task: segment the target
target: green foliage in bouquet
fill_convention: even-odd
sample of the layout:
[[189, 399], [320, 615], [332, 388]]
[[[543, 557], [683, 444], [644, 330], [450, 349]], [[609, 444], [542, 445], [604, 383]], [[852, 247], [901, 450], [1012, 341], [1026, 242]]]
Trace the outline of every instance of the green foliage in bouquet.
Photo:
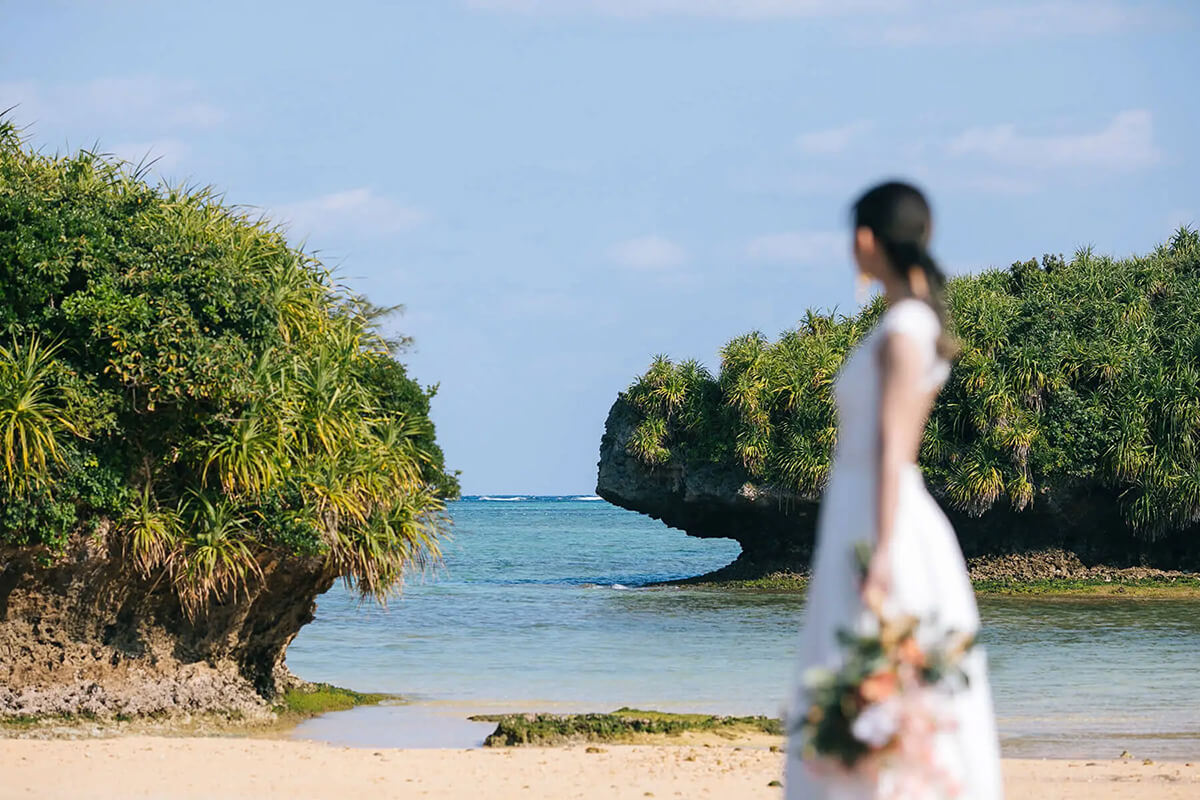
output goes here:
[[856, 720], [868, 707], [888, 700], [903, 692], [929, 688], [949, 692], [967, 685], [968, 678], [961, 665], [962, 660], [974, 645], [973, 637], [948, 632], [932, 645], [919, 646], [917, 639], [922, 623], [915, 618], [906, 617], [893, 620], [880, 619], [877, 633], [860, 634], [845, 630], [839, 631], [838, 639], [844, 653], [844, 660], [838, 669], [812, 669], [803, 677], [810, 702], [806, 715], [794, 723], [800, 735], [806, 757], [833, 759], [852, 769], [863, 758], [888, 749], [889, 744], [874, 746], [856, 735], [853, 729]]
[[405, 342], [385, 336], [379, 325], [387, 312], [340, 286], [320, 261], [288, 244], [279, 228], [243, 209], [226, 206], [211, 189], [147, 185], [142, 170], [90, 152], [51, 157], [28, 150], [12, 124], [0, 118], [0, 547], [32, 548], [44, 560], [53, 560], [76, 531], [116, 530], [128, 563], [145, 575], [167, 579], [192, 612], [236, 596], [272, 557], [325, 556], [331, 572], [355, 584], [363, 594], [382, 598], [400, 583], [405, 569], [436, 557], [447, 526], [443, 500], [458, 493], [457, 479], [446, 470], [428, 413], [434, 390], [420, 387], [394, 357]]

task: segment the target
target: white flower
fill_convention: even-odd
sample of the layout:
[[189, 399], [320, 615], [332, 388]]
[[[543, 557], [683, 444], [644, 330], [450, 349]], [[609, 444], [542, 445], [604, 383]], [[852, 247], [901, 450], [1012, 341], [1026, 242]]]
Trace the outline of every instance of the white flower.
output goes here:
[[855, 738], [875, 749], [883, 748], [898, 732], [900, 724], [900, 705], [894, 698], [883, 702], [867, 706], [857, 717], [852, 724], [851, 731]]
[[836, 677], [834, 671], [830, 669], [821, 667], [813, 667], [805, 671], [802, 678], [804, 686], [809, 689], [820, 689], [832, 685]]

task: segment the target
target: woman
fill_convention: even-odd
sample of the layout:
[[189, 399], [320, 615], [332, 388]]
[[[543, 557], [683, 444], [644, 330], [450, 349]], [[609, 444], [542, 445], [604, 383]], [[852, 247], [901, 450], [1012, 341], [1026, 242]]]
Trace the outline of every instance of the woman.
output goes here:
[[[931, 227], [930, 209], [923, 195], [912, 186], [893, 182], [872, 188], [854, 205], [854, 253], [861, 280], [881, 283], [888, 307], [876, 328], [865, 337], [844, 364], [834, 389], [840, 429], [819, 519], [813, 569], [801, 638], [797, 687], [790, 717], [799, 720], [809, 709], [802, 676], [812, 667], [836, 668], [843, 658], [836, 632], [860, 625], [865, 607], [935, 619], [939, 627], [972, 632], [979, 628], [979, 617], [964, 560], [950, 524], [926, 489], [916, 461], [930, 407], [949, 373], [952, 344], [944, 330], [940, 291], [945, 278], [927, 251]], [[906, 800], [951, 796], [966, 800], [998, 800], [1002, 794], [997, 736], [982, 651], [977, 648], [967, 658], [968, 688], [958, 691], [950, 702], [954, 727], [937, 733], [933, 751], [936, 767], [958, 784], [956, 795], [941, 790], [902, 794]], [[788, 756], [786, 792], [789, 800], [867, 800], [897, 796], [897, 769], [874, 775], [838, 772], [806, 759], [794, 734]], [[873, 554], [863, 581], [855, 550], [859, 542], [873, 546]]]

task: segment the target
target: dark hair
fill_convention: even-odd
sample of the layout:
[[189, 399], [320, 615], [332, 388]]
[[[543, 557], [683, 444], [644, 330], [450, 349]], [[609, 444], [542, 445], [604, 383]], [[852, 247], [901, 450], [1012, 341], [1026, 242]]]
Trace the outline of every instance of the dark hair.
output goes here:
[[855, 229], [866, 227], [871, 230], [893, 269], [907, 281], [910, 270], [914, 267], [922, 270], [929, 288], [929, 296], [923, 299], [933, 308], [941, 324], [942, 332], [938, 342], [938, 350], [943, 357], [950, 358], [957, 352], [957, 345], [946, 332], [946, 312], [943, 297], [945, 275], [927, 249], [932, 220], [930, 206], [922, 192], [910, 184], [893, 181], [880, 184], [867, 191], [856, 201], [853, 207]]

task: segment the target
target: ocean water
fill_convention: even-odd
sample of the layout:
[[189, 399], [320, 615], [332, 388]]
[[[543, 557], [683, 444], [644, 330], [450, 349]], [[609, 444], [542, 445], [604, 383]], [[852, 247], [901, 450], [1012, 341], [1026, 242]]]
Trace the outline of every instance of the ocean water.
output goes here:
[[[465, 721], [470, 714], [509, 711], [608, 711], [622, 706], [729, 714], [779, 714], [791, 683], [795, 640], [803, 602], [797, 595], [653, 587], [646, 584], [705, 573], [732, 561], [740, 550], [733, 540], [700, 540], [594, 498], [469, 498], [451, 505], [455, 536], [445, 549], [444, 565], [434, 573], [410, 579], [402, 595], [385, 609], [361, 603], [340, 585], [319, 599], [316, 620], [303, 630], [289, 650], [288, 664], [302, 678], [403, 696], [407, 702], [327, 715], [300, 725], [293, 735], [354, 746], [461, 747], [477, 745], [493, 726]], [[1087, 758], [1115, 757], [1123, 750], [1150, 758], [1200, 758], [1200, 602], [1157, 600], [1034, 600], [995, 598], [980, 602], [1002, 743], [1006, 755]]]

